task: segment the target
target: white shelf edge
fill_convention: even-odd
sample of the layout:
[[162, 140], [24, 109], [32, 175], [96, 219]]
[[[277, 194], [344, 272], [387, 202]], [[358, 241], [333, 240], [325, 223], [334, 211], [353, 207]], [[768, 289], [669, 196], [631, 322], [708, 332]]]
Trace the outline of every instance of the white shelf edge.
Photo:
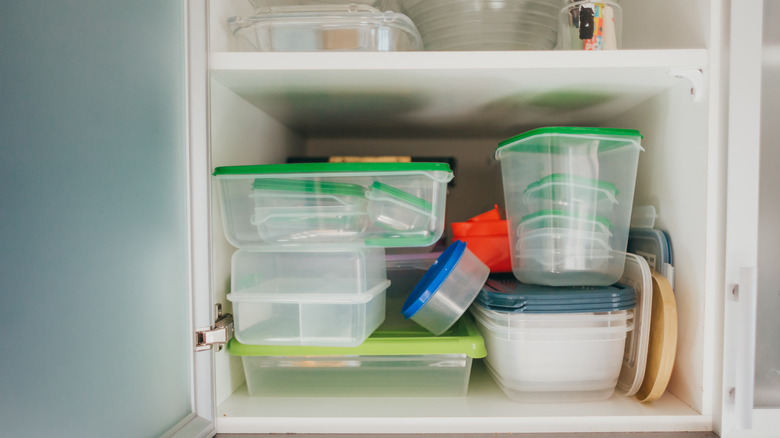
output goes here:
[[639, 68], [702, 69], [707, 66], [708, 56], [706, 49], [676, 49], [672, 50], [629, 50], [594, 52], [577, 51], [465, 52], [250, 52], [217, 52], [210, 55], [210, 71], [259, 70], [444, 70], [458, 69], [479, 70], [502, 69], [521, 69], [532, 70], [566, 68], [585, 69], [616, 68]]

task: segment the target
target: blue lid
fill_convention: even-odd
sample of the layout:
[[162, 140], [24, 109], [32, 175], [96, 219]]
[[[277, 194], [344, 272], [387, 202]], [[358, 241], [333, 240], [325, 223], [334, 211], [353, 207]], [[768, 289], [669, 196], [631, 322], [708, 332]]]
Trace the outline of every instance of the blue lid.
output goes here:
[[636, 295], [633, 287], [617, 283], [609, 286], [579, 286], [557, 287], [534, 285], [521, 283], [510, 274], [493, 274], [489, 278], [475, 301], [487, 308], [509, 312], [516, 311], [530, 311], [587, 312], [612, 311], [635, 307]]
[[663, 263], [672, 264], [672, 255], [668, 237], [663, 231], [655, 229], [635, 228], [631, 228], [629, 232], [627, 247], [627, 252], [639, 255], [647, 260], [650, 267], [660, 272]]
[[414, 288], [402, 307], [402, 313], [404, 317], [408, 319], [418, 312], [438, 290], [447, 278], [454, 267], [458, 262], [466, 249], [466, 243], [459, 240], [449, 246], [437, 259]]

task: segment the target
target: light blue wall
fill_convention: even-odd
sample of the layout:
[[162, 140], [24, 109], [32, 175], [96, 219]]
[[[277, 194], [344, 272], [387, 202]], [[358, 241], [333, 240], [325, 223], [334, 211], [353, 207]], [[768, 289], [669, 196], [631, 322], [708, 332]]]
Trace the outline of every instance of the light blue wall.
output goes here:
[[187, 242], [186, 238], [184, 6], [182, 1], [166, 0], [26, 0], [0, 0], [0, 319], [0, 436], [146, 437], [158, 435], [190, 412], [187, 315]]

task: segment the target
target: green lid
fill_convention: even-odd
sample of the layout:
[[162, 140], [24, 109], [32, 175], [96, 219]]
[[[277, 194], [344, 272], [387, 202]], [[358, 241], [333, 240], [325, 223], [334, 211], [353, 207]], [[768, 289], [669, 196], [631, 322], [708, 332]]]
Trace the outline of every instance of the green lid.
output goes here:
[[602, 152], [632, 145], [642, 151], [640, 143], [642, 136], [638, 130], [610, 128], [578, 127], [547, 127], [528, 131], [500, 142], [496, 152], [496, 158], [500, 159], [500, 152], [505, 151], [512, 151], [534, 153], [549, 153], [558, 154], [567, 152], [570, 148], [563, 145], [552, 146], [545, 143], [538, 143], [531, 140], [537, 137], [547, 137], [557, 135], [563, 137], [576, 137], [585, 138], [590, 137], [601, 140], [598, 147], [598, 152]]
[[405, 330], [389, 331], [377, 330], [365, 341], [358, 347], [318, 347], [296, 346], [270, 346], [246, 345], [239, 342], [234, 338], [229, 341], [228, 350], [231, 355], [240, 356], [320, 356], [343, 355], [384, 356], [415, 355], [455, 354], [464, 354], [473, 358], [481, 358], [487, 356], [483, 338], [477, 330], [471, 316], [467, 314], [461, 317], [459, 321], [443, 334], [437, 337], [421, 327], [413, 326]]
[[602, 225], [607, 229], [612, 228], [609, 219], [599, 216], [577, 215], [567, 211], [555, 210], [541, 210], [522, 217], [519, 224], [525, 223], [537, 218], [545, 216], [550, 216], [558, 218], [570, 218], [579, 219], [596, 222]]
[[253, 190], [270, 190], [313, 193], [354, 196], [361, 197], [365, 194], [362, 186], [357, 184], [310, 180], [301, 180], [277, 178], [256, 178], [253, 183]]
[[407, 163], [298, 163], [219, 167], [214, 170], [214, 176], [233, 175], [279, 174], [298, 173], [320, 173], [343, 172], [399, 172], [418, 171], [431, 172], [436, 171], [451, 172], [450, 168], [448, 163], [436, 163], [411, 162]]
[[616, 186], [612, 183], [608, 182], [565, 173], [559, 173], [546, 176], [539, 180], [531, 184], [525, 189], [524, 194], [527, 194], [538, 189], [547, 184], [574, 184], [609, 193], [616, 197], [619, 192]]
[[424, 211], [432, 212], [433, 208], [431, 203], [426, 200], [410, 194], [402, 190], [377, 181], [370, 186], [370, 190], [378, 191], [390, 197], [395, 198], [405, 203]]

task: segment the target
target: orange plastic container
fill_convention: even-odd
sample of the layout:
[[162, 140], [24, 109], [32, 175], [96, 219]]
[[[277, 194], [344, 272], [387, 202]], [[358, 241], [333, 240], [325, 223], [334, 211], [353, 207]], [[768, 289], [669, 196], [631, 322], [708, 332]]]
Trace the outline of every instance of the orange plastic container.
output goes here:
[[467, 243], [468, 249], [490, 268], [490, 272], [512, 272], [507, 225], [507, 221], [501, 218], [497, 204], [493, 209], [470, 219], [466, 222], [452, 223], [453, 238]]

